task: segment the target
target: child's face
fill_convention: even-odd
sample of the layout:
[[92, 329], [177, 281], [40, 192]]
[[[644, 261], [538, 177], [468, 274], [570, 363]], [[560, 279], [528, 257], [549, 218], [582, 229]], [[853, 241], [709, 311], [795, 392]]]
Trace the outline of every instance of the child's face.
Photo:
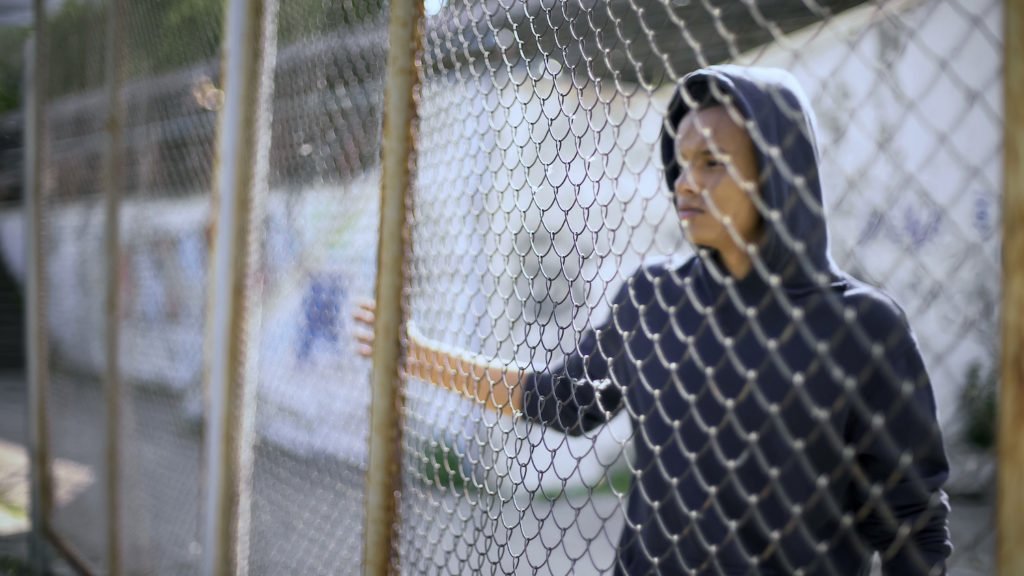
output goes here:
[[757, 193], [758, 169], [754, 146], [745, 128], [732, 119], [725, 105], [689, 112], [678, 126], [675, 142], [676, 158], [680, 171], [674, 187], [675, 206], [691, 243], [720, 251], [731, 251], [757, 241], [760, 233], [761, 218], [752, 199]]

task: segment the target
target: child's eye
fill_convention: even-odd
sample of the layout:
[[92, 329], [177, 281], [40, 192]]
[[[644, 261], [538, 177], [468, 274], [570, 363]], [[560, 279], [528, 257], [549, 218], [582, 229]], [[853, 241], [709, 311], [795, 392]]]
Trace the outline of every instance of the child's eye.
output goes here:
[[724, 166], [724, 162], [718, 158], [710, 157], [706, 160], [706, 166], [710, 168], [715, 168], [719, 167]]

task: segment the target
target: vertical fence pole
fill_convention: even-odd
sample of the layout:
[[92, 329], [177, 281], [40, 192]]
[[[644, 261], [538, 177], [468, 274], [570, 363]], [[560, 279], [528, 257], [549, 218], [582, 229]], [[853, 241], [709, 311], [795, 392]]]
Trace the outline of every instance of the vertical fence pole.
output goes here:
[[43, 199], [45, 187], [42, 170], [45, 159], [45, 110], [47, 78], [47, 61], [46, 11], [44, 0], [33, 0], [34, 33], [27, 46], [26, 56], [24, 149], [25, 153], [25, 226], [27, 254], [26, 293], [26, 330], [28, 386], [32, 537], [30, 543], [31, 564], [34, 573], [41, 574], [48, 572], [48, 548], [46, 544], [52, 507], [52, 482], [50, 466], [47, 407], [49, 380], [45, 306], [45, 276], [42, 225]]
[[205, 376], [209, 399], [204, 447], [206, 486], [202, 573], [207, 576], [246, 574], [252, 450], [252, 432], [256, 387], [255, 376], [260, 292], [257, 271], [260, 243], [255, 233], [262, 216], [262, 203], [267, 191], [273, 70], [276, 59], [276, 36], [277, 0], [227, 0], [222, 60], [222, 72], [225, 100], [219, 119], [214, 196], [215, 224], [209, 290]]
[[414, 125], [417, 117], [414, 94], [418, 76], [414, 64], [419, 45], [419, 30], [422, 17], [423, 3], [417, 0], [392, 0], [390, 4], [389, 42], [383, 123], [381, 203], [377, 268], [375, 338], [372, 361], [372, 394], [369, 463], [366, 500], [366, 532], [364, 544], [365, 574], [382, 576], [388, 573], [394, 551], [394, 531], [396, 517], [401, 435], [399, 366], [405, 260], [407, 246], [406, 199], [411, 180], [414, 150]]
[[1024, 574], [1024, 444], [1024, 327], [1024, 56], [1024, 0], [1006, 0], [1005, 5], [1004, 51], [1005, 97], [1004, 153], [1003, 258], [1002, 346], [1000, 401], [999, 400], [997, 531], [999, 574], [1007, 576]]
[[123, 110], [121, 98], [122, 86], [122, 0], [107, 0], [106, 60], [105, 64], [108, 94], [107, 143], [105, 162], [105, 226], [106, 286], [105, 318], [106, 322], [105, 364], [106, 376], [105, 394], [106, 412], [106, 464], [105, 479], [106, 497], [108, 574], [118, 576], [122, 573], [121, 520], [122, 520], [121, 462], [121, 385], [119, 367], [120, 212], [121, 190], [123, 184]]

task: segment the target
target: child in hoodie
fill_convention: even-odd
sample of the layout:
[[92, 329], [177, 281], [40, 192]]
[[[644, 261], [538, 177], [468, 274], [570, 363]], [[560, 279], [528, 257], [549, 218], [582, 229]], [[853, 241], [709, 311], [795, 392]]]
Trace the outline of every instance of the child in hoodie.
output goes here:
[[608, 321], [584, 334], [575, 351], [557, 366], [536, 374], [489, 365], [410, 339], [408, 372], [571, 435], [591, 430], [625, 408], [632, 419], [635, 455], [630, 464], [634, 472], [615, 567], [615, 574], [856, 575], [869, 573], [872, 553], [880, 553], [885, 574], [942, 574], [951, 546], [947, 525], [948, 503], [941, 487], [949, 474], [932, 389], [914, 337], [902, 311], [886, 294], [843, 273], [831, 259], [819, 179], [814, 116], [803, 92], [791, 74], [778, 70], [718, 65], [686, 75], [670, 106], [661, 137], [661, 155], [680, 221], [697, 254], [679, 266], [647, 266], [633, 274], [614, 297]]

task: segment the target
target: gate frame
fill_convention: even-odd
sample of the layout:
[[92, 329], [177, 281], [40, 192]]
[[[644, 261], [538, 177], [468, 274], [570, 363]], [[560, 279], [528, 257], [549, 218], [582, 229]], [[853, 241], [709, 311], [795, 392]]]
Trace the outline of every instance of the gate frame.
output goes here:
[[996, 507], [997, 566], [1000, 574], [1006, 576], [1024, 574], [1024, 491], [1024, 408], [1024, 55], [1024, 0], [1007, 0], [1004, 5], [1004, 185], [1002, 223], [1002, 244], [1003, 298], [1001, 310], [1002, 337], [1000, 391], [998, 406], [997, 492]]

